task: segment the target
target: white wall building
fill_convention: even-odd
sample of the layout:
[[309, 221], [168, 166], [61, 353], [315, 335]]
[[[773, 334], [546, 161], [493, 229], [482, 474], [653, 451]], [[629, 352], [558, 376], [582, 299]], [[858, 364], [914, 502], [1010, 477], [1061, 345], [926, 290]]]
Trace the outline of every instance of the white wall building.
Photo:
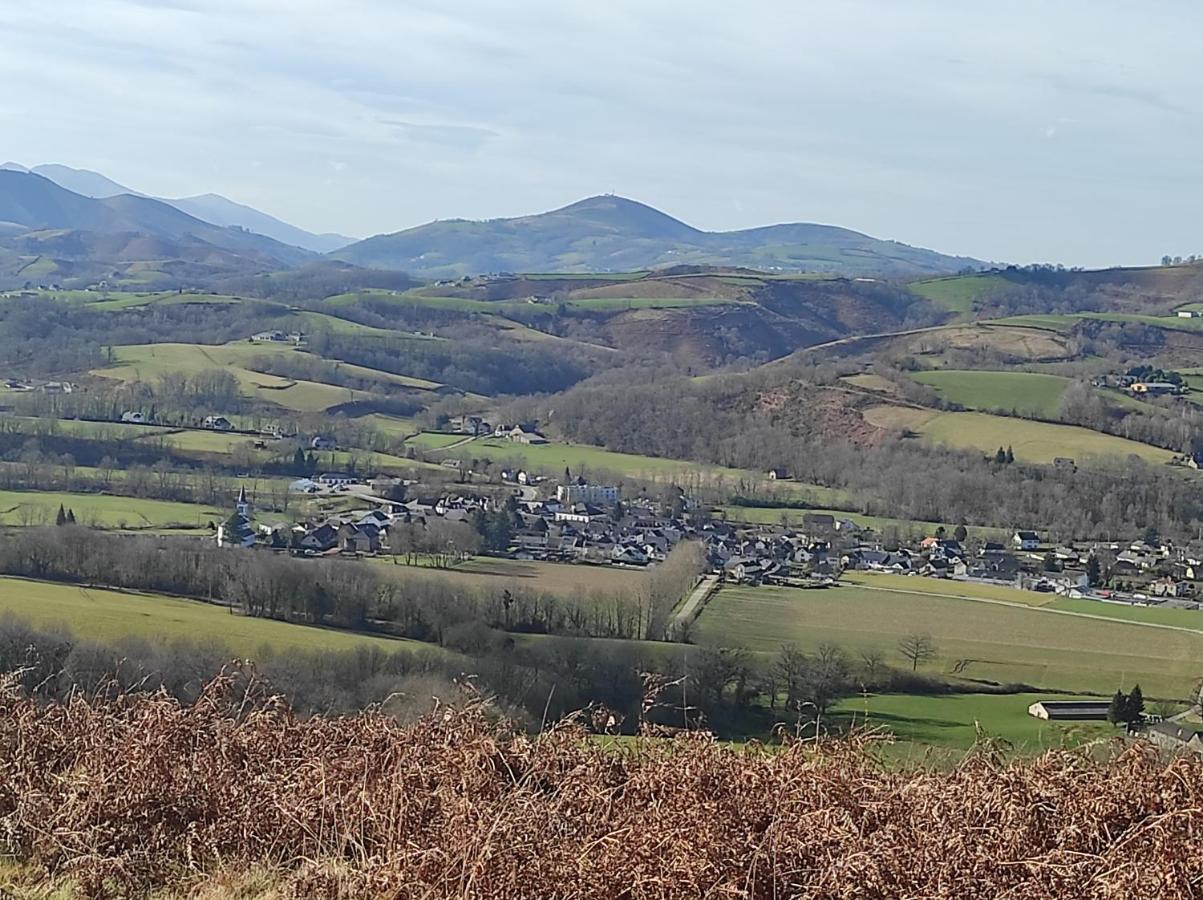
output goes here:
[[579, 480], [575, 482], [557, 487], [556, 499], [566, 505], [581, 503], [596, 505], [611, 505], [620, 501], [620, 490], [617, 486], [598, 485], [583, 483]]

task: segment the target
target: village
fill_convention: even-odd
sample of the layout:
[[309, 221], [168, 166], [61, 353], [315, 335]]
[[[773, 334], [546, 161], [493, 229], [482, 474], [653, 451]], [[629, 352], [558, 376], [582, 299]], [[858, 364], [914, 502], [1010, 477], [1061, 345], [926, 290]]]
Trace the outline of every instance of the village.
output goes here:
[[1197, 610], [1203, 571], [1203, 540], [1177, 546], [1150, 533], [1131, 541], [1056, 543], [1033, 529], [1017, 529], [1004, 539], [971, 536], [965, 525], [906, 538], [883, 534], [856, 521], [856, 515], [802, 510], [795, 525], [747, 523], [700, 504], [677, 487], [625, 497], [619, 485], [594, 483], [566, 471], [562, 479], [548, 479], [520, 470], [501, 470], [499, 492], [474, 492], [469, 485], [445, 485], [436, 492], [410, 481], [382, 475], [370, 479], [333, 471], [293, 482], [292, 489], [312, 497], [337, 499], [346, 508], [304, 521], [289, 521], [279, 516], [256, 517], [244, 489], [232, 516], [216, 529], [218, 546], [262, 549], [305, 557], [332, 555], [422, 557], [444, 566], [477, 554], [567, 564], [640, 568], [658, 565], [683, 540], [702, 544], [709, 573], [723, 583], [814, 588], [830, 587], [847, 571], [979, 582], [1098, 602]]

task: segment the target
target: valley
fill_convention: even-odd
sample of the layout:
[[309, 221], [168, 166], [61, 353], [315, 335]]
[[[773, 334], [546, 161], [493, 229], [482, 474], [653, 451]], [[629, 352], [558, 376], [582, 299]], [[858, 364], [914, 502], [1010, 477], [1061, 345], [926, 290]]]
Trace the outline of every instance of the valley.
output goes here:
[[[221, 263], [204, 270], [133, 259], [128, 242], [70, 238], [68, 225], [154, 233], [170, 255], [192, 240], [219, 237], [144, 198], [64, 200], [40, 182], [19, 181], [25, 206], [53, 195], [77, 218], [25, 236], [49, 251], [20, 263], [27, 278], [0, 291], [0, 524], [15, 540], [0, 560], [0, 601], [41, 628], [59, 622], [100, 639], [199, 640], [254, 654], [254, 643], [335, 653], [361, 648], [466, 660], [512, 708], [541, 716], [525, 678], [560, 684], [548, 715], [598, 700], [632, 712], [634, 666], [690, 673], [701, 716], [722, 737], [764, 736], [811, 691], [828, 729], [854, 728], [858, 707], [900, 738], [899, 756], [967, 747], [966, 710], [976, 709], [1024, 754], [1079, 733], [1016, 713], [1040, 697], [1101, 696], [1139, 684], [1153, 703], [1181, 710], [1198, 676], [1203, 561], [1194, 546], [1203, 517], [1203, 411], [1197, 411], [1203, 343], [1193, 312], [1203, 280], [1192, 265], [1098, 272], [1008, 267], [954, 274], [968, 264], [865, 243], [851, 232], [811, 233], [796, 272], [754, 268], [753, 236], [705, 234], [622, 198], [596, 198], [527, 222], [445, 223], [342, 247], [331, 257], [274, 247], [269, 236], [220, 235]], [[556, 272], [565, 255], [529, 256], [555, 230], [572, 254], [574, 228], [611, 227], [615, 244]], [[147, 565], [97, 572], [72, 555], [86, 546], [102, 558], [122, 545]], [[456, 240], [479, 250], [450, 249], [412, 266], [422, 242]], [[659, 239], [697, 244], [667, 268], [656, 253]], [[909, 667], [898, 645], [920, 635], [934, 650]], [[87, 269], [97, 254], [113, 254], [116, 275], [99, 279]], [[859, 260], [811, 239], [853, 241]], [[780, 681], [795, 655], [805, 689]], [[356, 705], [365, 695], [348, 683], [337, 702]], [[1173, 377], [1172, 389], [1136, 387]]]

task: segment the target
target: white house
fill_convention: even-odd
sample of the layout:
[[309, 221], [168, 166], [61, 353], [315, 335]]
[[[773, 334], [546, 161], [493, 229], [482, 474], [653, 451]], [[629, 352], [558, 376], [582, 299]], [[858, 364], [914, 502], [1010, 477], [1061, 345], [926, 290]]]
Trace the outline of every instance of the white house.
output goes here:
[[571, 483], [557, 487], [556, 499], [562, 503], [568, 505], [583, 503], [595, 505], [612, 505], [618, 502], [621, 496], [620, 488], [615, 486], [590, 484], [578, 477]]
[[138, 411], [127, 411], [122, 413], [121, 418], [121, 423], [138, 424], [146, 424], [146, 419], [144, 414]]
[[353, 475], [345, 473], [324, 473], [317, 476], [316, 481], [321, 484], [327, 486], [344, 486], [359, 483], [360, 479]]
[[1036, 532], [1028, 530], [1020, 530], [1016, 531], [1012, 539], [1013, 546], [1017, 549], [1025, 551], [1033, 551], [1038, 549], [1041, 543], [1039, 536]]

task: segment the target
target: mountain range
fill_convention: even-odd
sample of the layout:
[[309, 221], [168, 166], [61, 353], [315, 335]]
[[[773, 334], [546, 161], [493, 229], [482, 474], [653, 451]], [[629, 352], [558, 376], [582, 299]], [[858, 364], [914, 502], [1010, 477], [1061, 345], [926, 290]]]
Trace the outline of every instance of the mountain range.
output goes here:
[[591, 197], [556, 210], [536, 215], [480, 221], [443, 220], [391, 234], [372, 237], [336, 251], [333, 257], [363, 266], [403, 270], [415, 276], [444, 278], [486, 272], [581, 272], [627, 271], [679, 265], [735, 266], [772, 271], [805, 271], [858, 275], [904, 276], [953, 272], [986, 265], [977, 259], [951, 256], [833, 226], [796, 223], [725, 232], [704, 232], [649, 206], [617, 195]]
[[[236, 226], [315, 253], [326, 253], [353, 243], [353, 238], [331, 233], [314, 234], [282, 221], [268, 214], [213, 193], [181, 198], [154, 198], [200, 220], [223, 227]], [[126, 194], [141, 197], [150, 196], [119, 183], [98, 172], [55, 164], [46, 164], [27, 169], [15, 163], [6, 163], [0, 168], [39, 175], [72, 192], [94, 199], [106, 199]]]
[[640, 202], [613, 195], [591, 197], [546, 213], [481, 221], [448, 219], [356, 242], [338, 235], [309, 233], [259, 211], [214, 194], [175, 199], [154, 198], [128, 188], [97, 172], [58, 165], [24, 167], [10, 162], [0, 166], [0, 275], [8, 285], [30, 282], [84, 283], [111, 268], [104, 280], [192, 287], [215, 275], [281, 270], [326, 257], [337, 264], [405, 272], [418, 278], [440, 279], [495, 272], [615, 272], [683, 266], [741, 267], [769, 271], [905, 277], [948, 273], [984, 267], [980, 260], [948, 255], [830, 225], [795, 223], [724, 232], [705, 232]]

